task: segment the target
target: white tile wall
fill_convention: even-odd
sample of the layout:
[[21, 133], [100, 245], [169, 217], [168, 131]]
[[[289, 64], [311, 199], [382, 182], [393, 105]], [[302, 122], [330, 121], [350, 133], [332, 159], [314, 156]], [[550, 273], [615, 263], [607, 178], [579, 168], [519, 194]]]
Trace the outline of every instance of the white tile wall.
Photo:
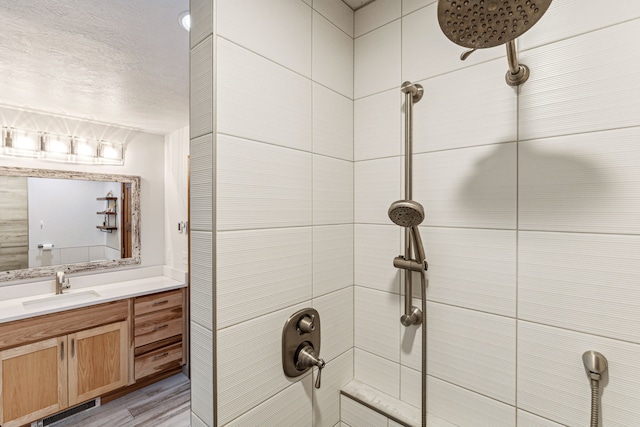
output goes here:
[[[303, 308], [311, 305], [309, 301], [223, 329], [218, 331], [217, 349], [218, 389], [218, 424], [223, 425], [250, 410], [286, 388], [293, 382], [302, 380], [304, 375], [291, 380], [286, 377], [282, 369], [281, 339], [283, 326], [290, 315]], [[256, 364], [250, 370], [246, 363], [239, 363], [239, 355], [247, 352], [256, 358]], [[311, 377], [311, 371], [304, 374]]]
[[353, 223], [354, 204], [353, 199], [353, 162], [317, 155], [313, 155], [313, 225], [320, 225]]
[[403, 365], [401, 367], [401, 388], [400, 399], [405, 402], [412, 405], [417, 408], [421, 408], [421, 371], [410, 368]]
[[217, 127], [219, 133], [275, 144], [307, 151], [311, 150], [312, 83], [309, 79], [231, 42], [222, 38], [218, 38]]
[[413, 12], [432, 3], [436, 3], [438, 0], [402, 0], [402, 11], [403, 15], [405, 15]]
[[190, 226], [191, 230], [211, 230], [213, 226], [213, 202], [214, 194], [213, 171], [214, 161], [213, 152], [214, 148], [213, 143], [213, 135], [211, 133], [192, 139], [190, 143], [190, 181], [191, 190], [190, 205]]
[[353, 285], [354, 257], [354, 233], [353, 224], [344, 225], [313, 227], [313, 297], [315, 298]]
[[354, 99], [359, 98], [400, 86], [401, 82], [401, 22], [397, 20], [357, 38], [354, 43]]
[[364, 287], [394, 293], [400, 293], [400, 279], [401, 273], [396, 269], [392, 267], [394, 258], [402, 253], [401, 240], [401, 231], [396, 225], [377, 225], [355, 224], [355, 284]]
[[640, 264], [640, 236], [598, 234], [521, 232], [519, 236], [519, 318], [579, 331], [640, 343], [640, 302], [638, 298], [640, 274], [637, 269]]
[[580, 34], [614, 25], [640, 16], [640, 3], [632, 1], [617, 2], [614, 7], [601, 7], [593, 14], [593, 7], [603, 6], [598, 0], [565, 0], [560, 2], [552, 2], [548, 10], [538, 23], [519, 39], [521, 41], [520, 48], [524, 50], [559, 41]]
[[213, 295], [214, 289], [213, 282], [214, 278], [213, 263], [213, 236], [212, 232], [191, 231], [191, 281], [190, 285], [191, 301], [190, 308], [191, 320], [206, 328], [210, 331], [213, 330]]
[[354, 102], [354, 157], [355, 161], [374, 159], [401, 155], [402, 151], [401, 130], [403, 125], [401, 118], [403, 95], [398, 88], [359, 99]]
[[601, 400], [604, 425], [632, 426], [636, 424], [640, 416], [640, 397], [637, 392], [640, 381], [640, 372], [637, 368], [640, 347], [636, 344], [520, 321], [518, 327], [518, 403], [520, 408], [563, 425], [580, 426], [589, 424], [590, 404], [590, 383], [584, 369], [581, 356], [585, 351], [594, 350], [603, 354], [608, 359], [608, 370], [601, 383], [603, 387]]
[[392, 361], [356, 347], [354, 361], [354, 378], [388, 395], [396, 398], [400, 398], [400, 366]]
[[218, 328], [222, 328], [260, 316], [294, 304], [311, 299], [312, 293], [312, 229], [308, 227], [241, 231], [219, 232], [217, 238], [217, 306]]
[[[516, 320], [435, 303], [427, 303], [428, 342], [427, 349], [428, 371], [430, 375], [511, 405], [515, 404], [516, 368]], [[420, 368], [420, 364], [410, 363], [413, 368]], [[411, 358], [419, 362], [420, 357]], [[421, 350], [417, 348], [416, 354]]]
[[60, 259], [61, 263], [66, 264], [82, 262], [89, 262], [89, 251], [87, 247], [82, 247], [80, 248], [61, 248], [60, 253]]
[[[334, 425], [339, 423], [339, 387], [353, 378], [353, 233], [353, 12], [339, 0], [311, 1], [279, 0], [275, 3], [245, 0], [216, 2], [217, 24], [214, 58], [217, 74], [215, 85], [216, 101], [207, 119], [217, 141], [215, 153], [203, 146], [200, 154], [210, 159], [197, 165], [203, 176], [203, 191], [195, 195], [202, 219], [197, 222], [210, 231], [212, 216], [217, 230], [216, 269], [217, 367], [218, 425], [313, 425]], [[324, 314], [322, 355], [328, 363], [322, 389], [314, 405], [311, 374], [289, 380], [283, 375], [280, 344], [282, 326], [290, 314], [303, 307], [315, 306]], [[238, 364], [237, 353], [242, 347], [257, 355], [253, 362]], [[208, 235], [199, 241], [206, 265]], [[199, 275], [213, 277], [214, 271], [203, 269]], [[213, 314], [211, 310], [198, 314], [198, 318]], [[217, 194], [213, 204], [210, 194]]]
[[312, 154], [271, 145], [236, 138], [220, 134], [218, 140], [217, 177], [217, 229], [222, 230], [311, 225], [312, 217]]
[[214, 350], [212, 345], [213, 339], [212, 331], [201, 326], [191, 321], [190, 338], [190, 348], [191, 352], [190, 356], [191, 380], [191, 409], [194, 414], [209, 426], [214, 425], [214, 386]]
[[387, 213], [391, 203], [401, 198], [401, 159], [396, 157], [368, 161], [356, 162], [354, 166], [354, 210], [354, 219], [356, 223], [373, 223], [387, 225], [392, 224]]
[[378, 427], [387, 427], [387, 418], [379, 413], [378, 413], [341, 394], [340, 398], [342, 421], [351, 427], [361, 426]]
[[640, 133], [640, 127], [631, 128], [521, 142], [519, 157], [519, 190], [520, 228], [525, 229], [607, 233], [640, 234], [640, 176], [640, 170], [636, 167], [640, 159], [640, 149], [637, 143]]
[[401, 15], [401, 8], [402, 4], [397, 0], [377, 0], [358, 10], [358, 11], [355, 15], [355, 37], [358, 37], [379, 27], [399, 18]]
[[[523, 52], [521, 60], [534, 70], [529, 81], [521, 89], [519, 123], [521, 140], [626, 127], [640, 125], [640, 121], [636, 112], [640, 107], [640, 83], [632, 67], [623, 67], [620, 63], [635, 64], [640, 63], [640, 52], [635, 48], [637, 40], [629, 35], [640, 32], [640, 20], [636, 19], [624, 23]], [[585, 57], [582, 52], [590, 52]]]
[[503, 427], [514, 427], [516, 420], [516, 412], [514, 407], [456, 386], [444, 381], [429, 376], [427, 386], [429, 395], [427, 400], [428, 412], [453, 424], [458, 427], [476, 427], [480, 426]]
[[313, 306], [319, 313], [321, 325], [321, 333], [324, 338], [321, 342], [321, 348], [320, 353], [325, 362], [329, 362], [342, 355], [354, 346], [354, 330], [352, 326], [354, 321], [354, 303], [353, 288], [350, 287], [313, 299]]
[[311, 376], [306, 376], [305, 378], [294, 383], [273, 397], [225, 425], [231, 427], [254, 426], [291, 426], [312, 427], [311, 417], [312, 405], [310, 397], [313, 385]]
[[190, 37], [190, 48], [194, 47], [207, 37], [213, 33], [213, 25], [214, 21], [213, 16], [213, 3], [209, 0], [191, 0], [189, 5], [191, 18]]
[[513, 317], [516, 313], [516, 232], [508, 230], [490, 230], [422, 227], [421, 231], [429, 264], [427, 273], [428, 281], [428, 300]]
[[[406, 16], [402, 21], [402, 80], [417, 81], [481, 63], [496, 58], [505, 57], [507, 51], [502, 47], [479, 50], [475, 52], [465, 61], [460, 61], [460, 54], [467, 50], [451, 42], [442, 32], [438, 24], [437, 15], [437, 2], [432, 2], [430, 5]], [[496, 78], [503, 79], [508, 67], [506, 59], [504, 59], [504, 70]], [[480, 78], [477, 73], [473, 79]]]
[[517, 414], [517, 425], [520, 427], [561, 427], [561, 425], [546, 419], [518, 409]]
[[213, 36], [209, 36], [190, 51], [190, 86], [191, 90], [190, 97], [190, 137], [193, 138], [211, 133], [213, 128], [213, 113], [214, 109], [213, 104], [213, 84], [214, 72], [213, 63], [214, 47]]
[[313, 3], [313, 8], [347, 34], [353, 38], [354, 24], [354, 14], [350, 7], [345, 4], [342, 0], [315, 0]]
[[328, 87], [349, 98], [353, 98], [353, 38], [315, 11], [313, 17], [313, 80]]
[[[340, 389], [353, 378], [353, 350], [351, 349], [338, 357], [327, 363], [321, 374], [321, 388], [317, 389], [313, 388], [313, 427], [332, 427], [340, 421]], [[317, 374], [317, 369], [314, 369], [314, 382]], [[323, 346], [322, 353], [326, 350]]]
[[385, 358], [391, 361], [399, 362], [400, 356], [399, 348], [400, 342], [400, 325], [399, 320], [400, 316], [399, 305], [400, 295], [356, 286], [355, 291], [355, 343], [356, 347]]
[[[516, 225], [516, 158], [517, 152], [515, 143], [509, 143], [424, 154], [414, 155], [414, 198], [423, 204], [425, 211], [424, 225], [487, 228], [514, 229]], [[358, 208], [356, 204], [356, 220], [358, 217]], [[358, 171], [356, 167], [356, 184], [358, 177]], [[360, 196], [356, 193], [356, 201]]]
[[[267, 2], [260, 0], [217, 0], [218, 24], [218, 34], [223, 37], [307, 77], [311, 77], [311, 35], [308, 30], [311, 26], [311, 9], [300, 1], [282, 0], [274, 0]], [[269, 19], [247, 19], [248, 14], [258, 17], [269, 17]], [[247, 82], [236, 81], [241, 85]]]
[[207, 427], [207, 424], [203, 421], [193, 412], [191, 412], [191, 416], [190, 420], [191, 422], [191, 426], [189, 427]]
[[[353, 271], [360, 286], [355, 287], [355, 376], [387, 393], [418, 404], [410, 391], [417, 387], [415, 327], [406, 329], [398, 324], [401, 302], [386, 244], [399, 249], [401, 231], [390, 223], [385, 212], [391, 202], [401, 197], [402, 97], [398, 89], [403, 80], [421, 81], [427, 90], [416, 110], [415, 196], [428, 211], [422, 229], [431, 263], [429, 303], [447, 308], [436, 333], [457, 329], [431, 349], [435, 366], [447, 380], [429, 377], [430, 413], [458, 426], [516, 426], [516, 407], [499, 401], [515, 403], [515, 358], [504, 355], [515, 352], [513, 264], [518, 249], [519, 265], [518, 314], [527, 320], [579, 330], [583, 333], [518, 320], [518, 426], [587, 425], [588, 383], [578, 356], [591, 347], [608, 355], [611, 372], [604, 394], [605, 424], [632, 426], [638, 418], [635, 329], [634, 287], [638, 226], [636, 149], [639, 91], [635, 70], [640, 60], [637, 48], [640, 8], [632, 1], [605, 9], [595, 0], [555, 2], [539, 24], [520, 39], [520, 60], [531, 68], [531, 79], [516, 91], [502, 83], [507, 67], [504, 47], [481, 50], [462, 63], [458, 55], [464, 50], [443, 37], [436, 20], [436, 0], [379, 1], [359, 11], [353, 55], [353, 93], [346, 85], [343, 60], [354, 24], [341, 1], [323, 0], [312, 2], [278, 0], [285, 11], [267, 23], [263, 14], [243, 14], [246, 41], [221, 39], [215, 61], [220, 63], [217, 104], [208, 109], [205, 98], [193, 108], [213, 122], [213, 107], [219, 107], [218, 130], [223, 141], [219, 150], [218, 227], [227, 230], [312, 226], [314, 167], [311, 152], [343, 161], [355, 160], [353, 181], [356, 230], [350, 225], [313, 226], [314, 297], [324, 312], [348, 305], [349, 275]], [[257, 405], [264, 414], [279, 412], [276, 398], [292, 384], [282, 378], [276, 346], [284, 319], [296, 306], [220, 330], [220, 379], [221, 419], [231, 421]], [[257, 339], [266, 357], [258, 388], [234, 368], [231, 353]], [[480, 358], [479, 366], [467, 375], [459, 347], [496, 351], [505, 359]], [[312, 20], [300, 38], [273, 45], [266, 40]], [[275, 34], [255, 35], [298, 8], [305, 18], [296, 22], [285, 21]], [[598, 308], [579, 289], [599, 291], [600, 281], [608, 288]], [[291, 58], [289, 45], [313, 40], [311, 50]], [[330, 59], [312, 62], [308, 72], [294, 69], [309, 57]], [[345, 120], [355, 97], [355, 127]], [[224, 14], [240, 10], [240, 4], [226, 1]], [[230, 20], [223, 31], [231, 38], [235, 28]], [[355, 245], [356, 256], [350, 268], [347, 254]], [[483, 370], [494, 373], [496, 384], [485, 380]], [[377, 310], [373, 326], [363, 324]], [[192, 137], [207, 128], [192, 126]], [[324, 351], [339, 352], [324, 340]], [[348, 135], [352, 128], [356, 138], [355, 147]], [[343, 336], [336, 349], [349, 344]], [[604, 322], [592, 326], [601, 313]], [[397, 20], [399, 3], [404, 17]]]
[[424, 88], [424, 98], [414, 105], [414, 153], [435, 151], [481, 145], [517, 141], [517, 102], [516, 91], [504, 83], [505, 61], [501, 59], [488, 62], [472, 67], [459, 70], [419, 82]]
[[351, 99], [321, 85], [313, 83], [313, 153], [353, 161], [353, 134], [354, 130], [353, 103]]

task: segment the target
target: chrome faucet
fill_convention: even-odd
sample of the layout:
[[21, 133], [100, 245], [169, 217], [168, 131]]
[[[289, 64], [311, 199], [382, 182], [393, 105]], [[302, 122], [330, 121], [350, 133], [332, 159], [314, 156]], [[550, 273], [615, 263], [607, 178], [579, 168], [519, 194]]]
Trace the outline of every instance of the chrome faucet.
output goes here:
[[65, 279], [65, 274], [63, 271], [60, 271], [56, 272], [56, 294], [62, 294], [64, 290], [66, 290], [71, 288], [70, 282], [68, 278]]

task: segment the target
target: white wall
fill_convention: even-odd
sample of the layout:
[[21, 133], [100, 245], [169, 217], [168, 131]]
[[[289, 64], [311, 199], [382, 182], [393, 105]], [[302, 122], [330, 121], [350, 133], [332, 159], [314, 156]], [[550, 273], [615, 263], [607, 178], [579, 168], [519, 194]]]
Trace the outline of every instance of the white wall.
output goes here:
[[[315, 2], [314, 8], [301, 0], [225, 0], [215, 1], [192, 1], [192, 105], [191, 128], [192, 180], [192, 362], [192, 425], [214, 425], [214, 405], [217, 397], [217, 425], [302, 425], [333, 426], [339, 422], [339, 388], [353, 378], [353, 20], [353, 12], [339, 0]], [[322, 356], [326, 362], [320, 391], [313, 388], [311, 374], [289, 380], [283, 373], [280, 347], [284, 321], [299, 308], [313, 306], [319, 311], [322, 321]], [[239, 363], [237, 350], [244, 347], [256, 356]], [[217, 353], [217, 369], [213, 370], [211, 348]], [[215, 270], [210, 267], [215, 256]]]
[[164, 174], [165, 182], [165, 264], [178, 270], [188, 271], [188, 235], [186, 231], [178, 231], [178, 222], [187, 222], [188, 205], [189, 143], [189, 127], [184, 127], [165, 136], [165, 170]]
[[426, 217], [421, 229], [428, 257], [428, 334], [429, 412], [458, 426], [583, 426], [589, 423], [590, 388], [580, 357], [585, 350], [598, 350], [608, 358], [610, 369], [603, 395], [603, 425], [635, 426], [640, 416], [639, 375], [637, 363], [640, 358], [640, 272], [639, 172], [640, 86], [636, 70], [640, 62], [640, 5], [630, 1], [605, 10], [597, 0], [555, 1], [538, 24], [520, 38], [520, 60], [531, 68], [531, 77], [518, 91], [503, 82], [507, 66], [504, 47], [475, 52], [465, 63], [458, 59], [462, 50], [443, 36], [437, 23], [437, 1], [379, 0], [355, 13], [355, 378], [419, 408], [420, 404], [420, 329], [402, 327], [398, 321], [402, 308], [400, 278], [390, 262], [401, 250], [401, 231], [385, 217], [390, 203], [402, 196], [402, 81], [409, 80], [424, 85], [424, 97], [414, 108], [414, 198], [424, 205]]
[[70, 134], [82, 137], [99, 138], [108, 141], [126, 141], [125, 163], [121, 166], [72, 164], [18, 157], [12, 158], [0, 156], [0, 166], [21, 167], [101, 173], [136, 175], [141, 177], [141, 265], [131, 268], [164, 265], [164, 213], [165, 205], [164, 182], [164, 137], [106, 125], [23, 111], [2, 107], [0, 111], [1, 122], [17, 128], [44, 131], [63, 135]]
[[[116, 258], [120, 258], [119, 216], [109, 217], [110, 224], [118, 226], [118, 230], [108, 233], [98, 230], [95, 226], [102, 225], [105, 215], [95, 215], [108, 207], [107, 202], [95, 200], [104, 196], [110, 191], [120, 199], [120, 184], [94, 181], [53, 179], [45, 178], [28, 178], [29, 267], [33, 267], [107, 259], [105, 251], [109, 246], [118, 254]], [[54, 244], [53, 250], [43, 250], [38, 248], [38, 244]], [[116, 212], [120, 214], [120, 206], [116, 206]]]

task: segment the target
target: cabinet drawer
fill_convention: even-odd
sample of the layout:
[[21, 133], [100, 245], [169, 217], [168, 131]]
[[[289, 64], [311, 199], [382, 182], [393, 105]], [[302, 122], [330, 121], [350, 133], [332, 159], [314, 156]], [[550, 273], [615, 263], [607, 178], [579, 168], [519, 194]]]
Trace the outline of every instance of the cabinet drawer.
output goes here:
[[181, 342], [135, 357], [135, 379], [138, 380], [146, 376], [164, 371], [181, 366], [183, 354], [182, 344]]
[[157, 311], [180, 306], [181, 307], [183, 303], [182, 298], [182, 292], [181, 288], [176, 290], [135, 298], [135, 316], [138, 316]]
[[182, 307], [177, 307], [172, 309], [155, 312], [142, 316], [135, 317], [135, 347], [139, 347], [147, 344], [177, 335], [182, 334], [183, 330]]

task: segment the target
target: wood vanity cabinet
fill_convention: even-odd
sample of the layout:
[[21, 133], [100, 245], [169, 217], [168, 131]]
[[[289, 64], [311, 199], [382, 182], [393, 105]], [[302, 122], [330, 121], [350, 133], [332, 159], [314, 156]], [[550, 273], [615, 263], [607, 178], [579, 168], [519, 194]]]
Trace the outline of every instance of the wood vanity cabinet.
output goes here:
[[169, 291], [0, 324], [0, 427], [19, 427], [100, 396], [105, 399], [124, 394], [177, 372], [186, 361], [186, 350], [184, 345], [185, 317], [185, 288]]
[[0, 352], [0, 372], [2, 376], [2, 399], [0, 411], [0, 425], [7, 427], [18, 426], [47, 416], [62, 410], [68, 406], [67, 381], [67, 367], [66, 358], [61, 357], [66, 341], [66, 337], [58, 337]]
[[183, 289], [171, 291], [135, 298], [134, 313], [134, 341], [135, 349], [134, 353], [135, 381], [145, 377], [182, 366], [185, 362], [184, 334], [185, 324], [183, 313], [185, 298]]
[[[0, 325], [0, 348], [10, 348], [0, 351], [0, 395], [1, 399], [0, 414], [0, 424], [4, 427], [17, 427], [42, 418], [124, 386], [128, 383], [129, 326], [127, 321], [128, 303], [123, 301], [22, 320]], [[111, 323], [78, 331], [78, 325], [91, 326], [107, 322]], [[65, 335], [44, 339], [40, 338], [61, 333]], [[20, 343], [37, 340], [28, 344]]]

